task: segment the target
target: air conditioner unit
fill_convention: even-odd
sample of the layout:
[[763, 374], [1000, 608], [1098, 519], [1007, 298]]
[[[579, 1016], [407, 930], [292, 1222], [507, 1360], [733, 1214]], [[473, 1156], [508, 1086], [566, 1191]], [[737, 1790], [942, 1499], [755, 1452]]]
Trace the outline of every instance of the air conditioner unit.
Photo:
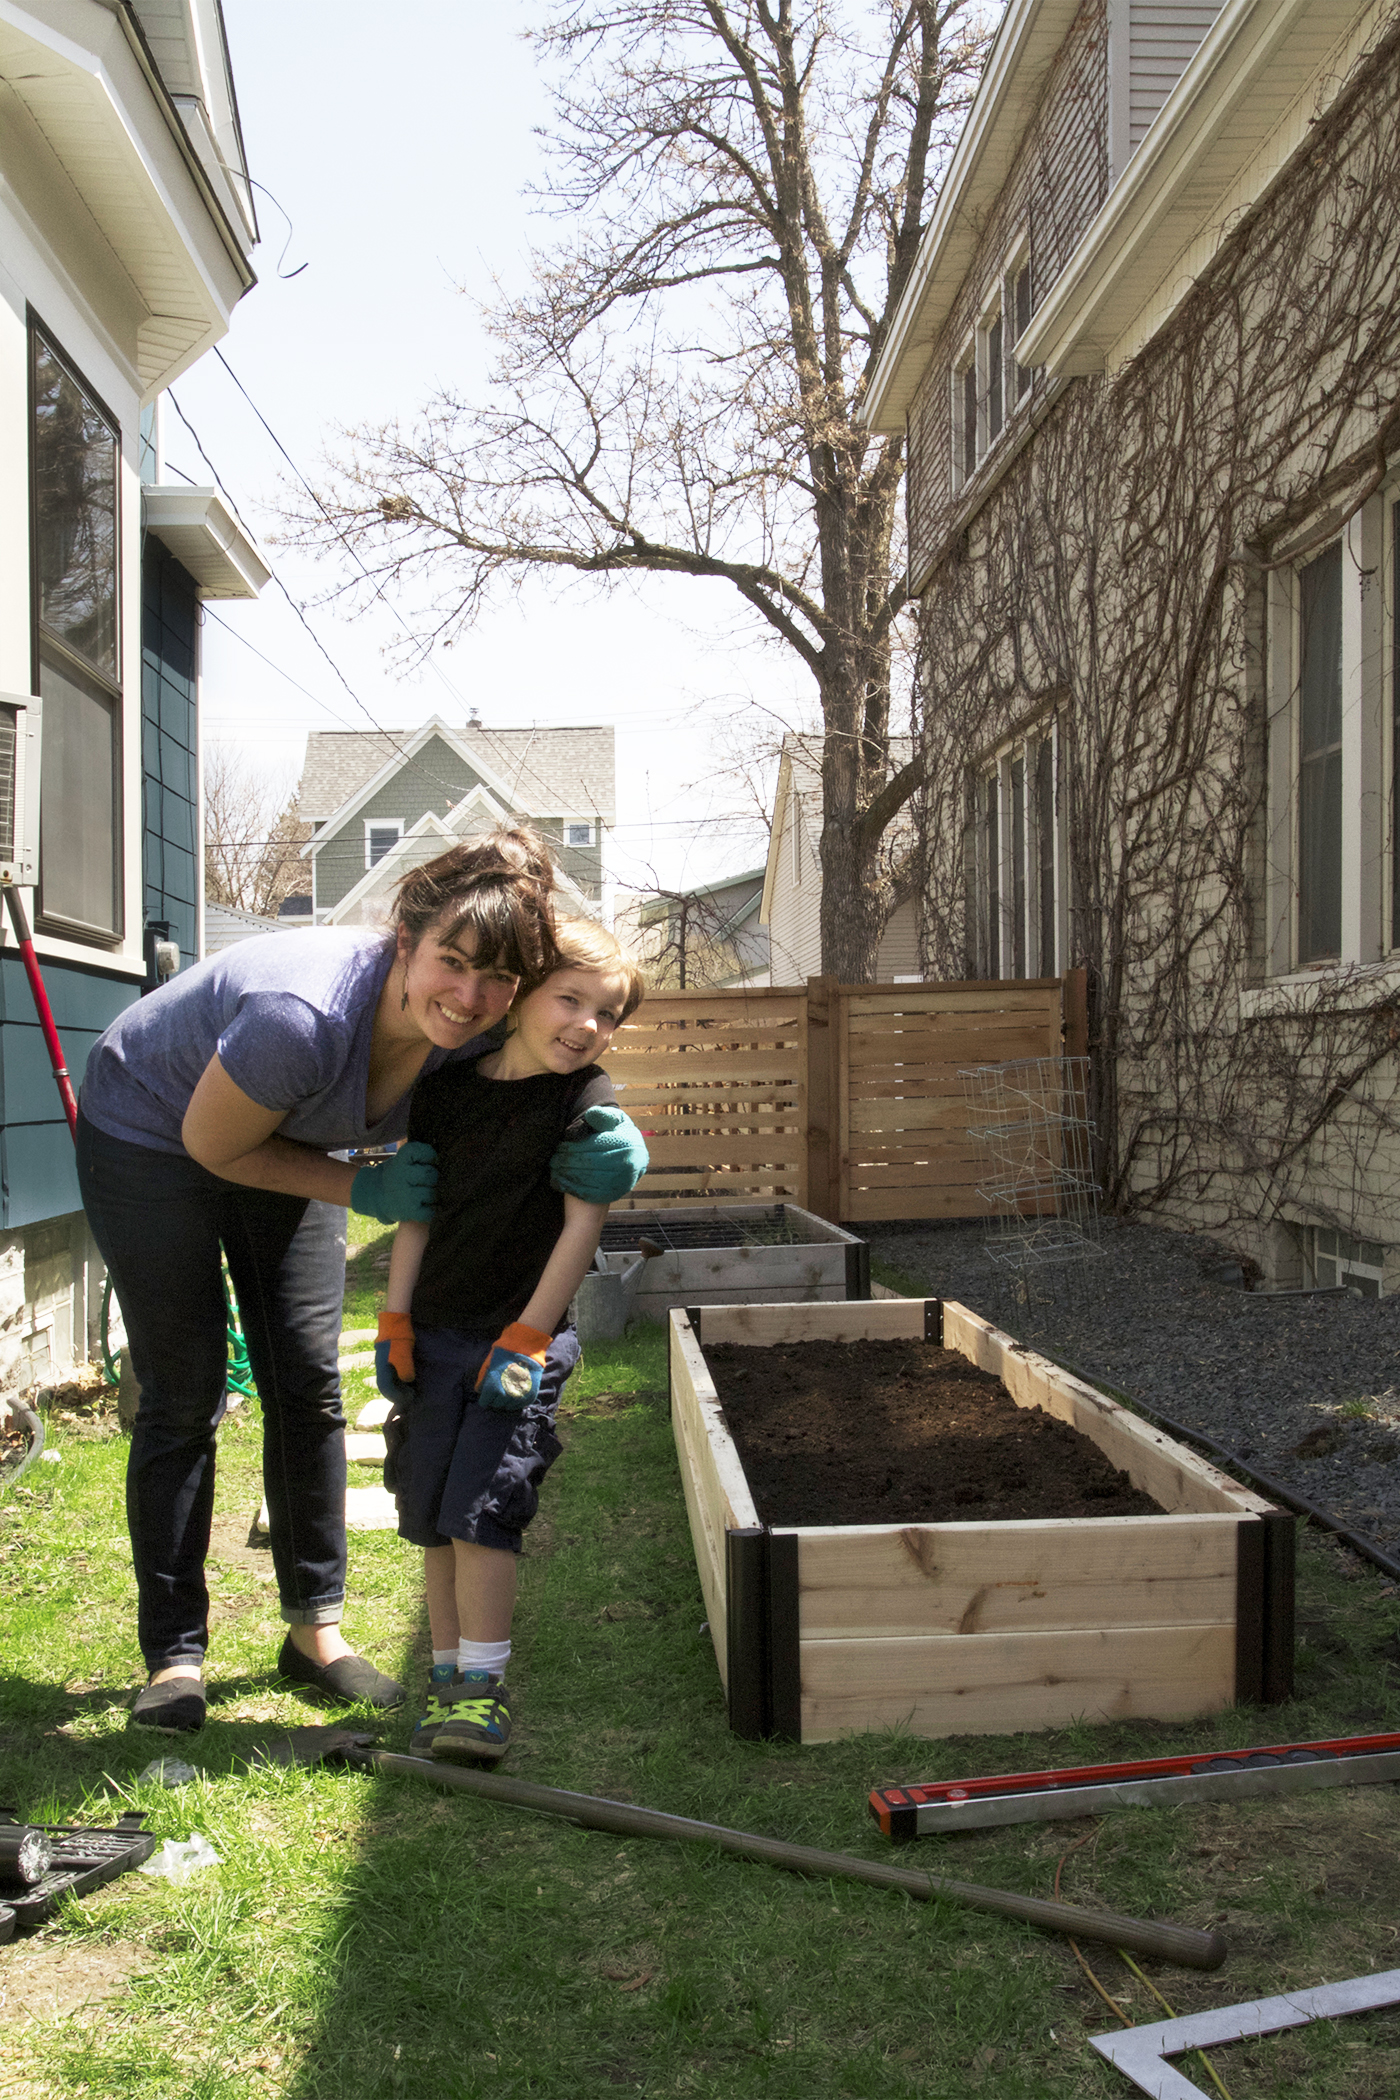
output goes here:
[[28, 887], [37, 881], [39, 856], [39, 812], [42, 703], [38, 695], [0, 695], [0, 881]]

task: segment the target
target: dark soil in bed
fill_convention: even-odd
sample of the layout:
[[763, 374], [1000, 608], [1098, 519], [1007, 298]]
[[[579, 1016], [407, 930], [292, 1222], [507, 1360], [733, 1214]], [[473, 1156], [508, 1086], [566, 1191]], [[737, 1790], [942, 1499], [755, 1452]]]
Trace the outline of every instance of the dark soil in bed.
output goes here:
[[1161, 1507], [1114, 1468], [1087, 1437], [1039, 1409], [1018, 1407], [1000, 1382], [953, 1352], [902, 1339], [845, 1343], [817, 1341], [768, 1347], [713, 1345], [703, 1350], [762, 1522], [785, 1525], [986, 1521], [1162, 1514]]

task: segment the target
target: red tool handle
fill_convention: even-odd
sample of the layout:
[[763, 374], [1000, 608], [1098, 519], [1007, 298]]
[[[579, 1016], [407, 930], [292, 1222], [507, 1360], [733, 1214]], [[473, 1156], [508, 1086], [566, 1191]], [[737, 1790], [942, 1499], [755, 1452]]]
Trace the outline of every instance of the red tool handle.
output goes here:
[[4, 887], [6, 905], [15, 933], [56, 1083], [60, 1094], [71, 1135], [76, 1139], [77, 1102], [66, 1065], [63, 1050], [37, 961], [32, 936], [19, 892], [13, 884], [7, 882]]

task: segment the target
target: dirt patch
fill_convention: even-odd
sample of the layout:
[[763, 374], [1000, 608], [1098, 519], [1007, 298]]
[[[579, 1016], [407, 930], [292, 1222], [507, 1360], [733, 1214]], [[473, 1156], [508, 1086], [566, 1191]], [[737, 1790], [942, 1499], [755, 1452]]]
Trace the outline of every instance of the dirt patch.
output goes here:
[[154, 1967], [157, 1957], [151, 1948], [135, 1941], [104, 1941], [85, 1938], [54, 1940], [21, 1939], [0, 1950], [0, 2027], [66, 2017], [87, 2005], [106, 1999], [123, 1989], [132, 1977]]
[[1131, 1484], [1084, 1435], [1038, 1409], [1018, 1407], [1000, 1382], [955, 1353], [909, 1340], [843, 1342], [814, 1341], [760, 1349], [739, 1345], [711, 1345], [704, 1352], [762, 1522], [800, 1525], [902, 1522], [975, 1522], [1161, 1514], [1161, 1506]]
[[260, 1547], [249, 1544], [256, 1509], [243, 1514], [216, 1514], [212, 1520], [208, 1558], [225, 1566], [244, 1569], [265, 1579], [270, 1576], [272, 1568], [271, 1552], [265, 1534], [257, 1534], [265, 1541]]

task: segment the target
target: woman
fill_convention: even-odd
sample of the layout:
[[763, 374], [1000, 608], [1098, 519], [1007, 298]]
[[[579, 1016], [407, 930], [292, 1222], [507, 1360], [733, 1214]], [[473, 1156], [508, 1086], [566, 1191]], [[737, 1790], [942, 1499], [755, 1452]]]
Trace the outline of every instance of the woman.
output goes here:
[[[125, 1011], [92, 1048], [83, 1081], [78, 1128], [78, 1172], [85, 1210], [119, 1298], [141, 1398], [127, 1468], [127, 1506], [139, 1596], [139, 1636], [149, 1678], [132, 1711], [133, 1723], [177, 1733], [203, 1725], [208, 1598], [204, 1575], [213, 1501], [216, 1432], [226, 1406], [226, 1320], [220, 1256], [226, 1256], [264, 1416], [264, 1477], [282, 1616], [289, 1629], [278, 1661], [281, 1675], [343, 1698], [396, 1706], [403, 1690], [352, 1651], [340, 1631], [346, 1565], [344, 1425], [338, 1371], [347, 1205], [387, 1222], [430, 1217], [435, 1170], [430, 1146], [405, 1145], [386, 1163], [357, 1167], [327, 1155], [403, 1139], [413, 1082], [450, 1058], [485, 1052], [522, 978], [551, 968], [553, 863], [539, 838], [517, 828], [452, 850], [403, 879], [389, 935], [325, 928], [236, 944]], [[639, 1133], [618, 1110], [593, 1110], [593, 1136], [561, 1147], [554, 1162], [557, 1184], [590, 1202], [611, 1202], [631, 1188], [647, 1159]]]

